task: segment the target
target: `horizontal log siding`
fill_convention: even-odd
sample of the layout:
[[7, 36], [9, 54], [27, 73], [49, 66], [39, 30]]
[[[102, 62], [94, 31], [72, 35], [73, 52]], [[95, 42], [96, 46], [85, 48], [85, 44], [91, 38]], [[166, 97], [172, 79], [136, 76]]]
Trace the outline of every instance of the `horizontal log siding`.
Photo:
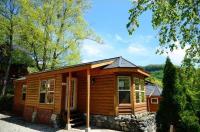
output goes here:
[[30, 106], [38, 107], [36, 106], [38, 106], [39, 98], [39, 90], [40, 82], [39, 84], [40, 79], [38, 77], [34, 78], [30, 77], [32, 78], [27, 78], [27, 83], [26, 98], [25, 105]]
[[114, 115], [115, 114], [114, 107], [114, 94], [115, 80], [115, 76], [113, 75], [101, 75], [103, 76], [99, 76], [91, 77], [91, 80], [94, 78], [94, 83], [93, 85], [91, 81], [91, 85], [91, 113], [96, 114], [110, 115]]
[[59, 114], [61, 111], [61, 106], [62, 92], [62, 76], [63, 75], [59, 74], [55, 77], [55, 85], [54, 100], [54, 113], [55, 113]]
[[15, 85], [14, 92], [14, 99], [13, 108], [13, 112], [18, 115], [22, 115], [23, 113], [24, 105], [25, 101], [23, 100], [22, 99], [22, 85], [27, 83], [24, 81], [17, 81], [19, 82], [15, 82], [14, 85]]
[[[110, 75], [92, 76], [91, 74], [91, 91], [90, 95], [91, 97], [91, 101], [90, 110], [92, 114], [112, 115], [116, 114], [115, 113], [114, 106], [114, 93], [115, 81], [115, 77], [114, 75]], [[78, 78], [78, 109], [83, 112], [85, 112], [86, 100], [86, 83], [87, 85], [86, 78], [86, 74], [82, 74], [77, 76]], [[95, 80], [94, 85], [92, 82], [93, 78]]]
[[137, 104], [136, 102], [135, 107], [134, 111], [135, 109], [135, 113], [140, 113], [148, 111], [147, 110], [147, 103], [146, 102], [144, 103]]
[[78, 92], [77, 97], [77, 109], [82, 112], [86, 112], [86, 95], [87, 79], [85, 70], [84, 72], [83, 72], [84, 71], [77, 73], [76, 78], [77, 76], [77, 87], [78, 85], [77, 92]]
[[[27, 91], [25, 105], [28, 106], [35, 106], [33, 107], [37, 109], [40, 108], [45, 109], [49, 109], [53, 110], [54, 113], [60, 113], [61, 109], [61, 98], [62, 88], [61, 90], [62, 82], [62, 75], [60, 74], [56, 74], [58, 75], [46, 76], [42, 76], [42, 75], [39, 77], [28, 77], [27, 82]], [[55, 83], [54, 100], [54, 104], [47, 104], [39, 103], [39, 96], [40, 81], [44, 79], [51, 79], [49, 78], [55, 79]]]

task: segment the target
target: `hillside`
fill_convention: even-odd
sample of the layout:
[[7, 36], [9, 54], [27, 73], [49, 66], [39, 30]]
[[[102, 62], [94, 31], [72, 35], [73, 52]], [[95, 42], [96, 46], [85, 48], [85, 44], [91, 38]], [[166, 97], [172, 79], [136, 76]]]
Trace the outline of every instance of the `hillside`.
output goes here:
[[143, 67], [146, 71], [150, 72], [151, 76], [148, 78], [146, 79], [148, 80], [154, 83], [155, 83], [161, 87], [162, 87], [163, 70], [164, 66], [165, 65], [161, 65], [151, 64]]

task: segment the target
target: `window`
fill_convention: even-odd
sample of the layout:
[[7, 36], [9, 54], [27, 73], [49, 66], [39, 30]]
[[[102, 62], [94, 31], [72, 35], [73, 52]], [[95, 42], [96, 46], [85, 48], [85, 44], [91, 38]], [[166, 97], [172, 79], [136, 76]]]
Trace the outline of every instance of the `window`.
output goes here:
[[145, 86], [144, 81], [143, 79], [135, 78], [134, 77], [135, 89], [135, 93], [136, 103], [140, 103], [145, 102], [145, 91], [144, 84]]
[[26, 91], [27, 85], [23, 84], [22, 87], [22, 100], [24, 101], [26, 98]]
[[158, 104], [158, 98], [151, 98], [151, 104]]
[[119, 100], [119, 104], [122, 103], [130, 103], [130, 77], [126, 76], [119, 76], [118, 79], [118, 86]]
[[54, 102], [54, 95], [55, 81], [54, 79], [51, 79], [47, 80], [43, 80], [41, 81], [40, 94], [40, 101], [39, 99], [40, 103], [44, 103], [51, 104]]

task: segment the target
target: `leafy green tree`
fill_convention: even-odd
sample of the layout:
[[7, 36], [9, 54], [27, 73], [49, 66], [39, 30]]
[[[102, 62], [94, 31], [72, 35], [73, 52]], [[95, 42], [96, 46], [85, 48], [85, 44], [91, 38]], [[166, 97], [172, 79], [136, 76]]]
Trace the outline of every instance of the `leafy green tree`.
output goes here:
[[5, 56], [6, 57], [8, 61], [6, 61], [7, 65], [6, 67], [4, 81], [2, 91], [2, 95], [5, 95], [5, 91], [7, 86], [7, 83], [9, 75], [10, 69], [12, 63], [13, 55], [12, 57], [13, 47], [14, 43], [16, 39], [15, 34], [16, 36], [15, 31], [17, 20], [17, 16], [19, 9], [17, 4], [15, 0], [1, 0], [0, 3], [0, 44], [2, 49], [4, 49], [1, 56]]
[[47, 1], [39, 0], [35, 1], [31, 0], [30, 1], [24, 0], [20, 0], [19, 2], [21, 6], [21, 13], [20, 11], [21, 17], [20, 21], [21, 27], [21, 32], [22, 42], [27, 50], [32, 54], [37, 70], [42, 71], [48, 69], [53, 69], [59, 67], [63, 65], [67, 65], [76, 63], [80, 61], [80, 43], [85, 39], [91, 39], [96, 41], [100, 39], [92, 31], [89, 27], [87, 23], [84, 18], [84, 13], [89, 7], [88, 1], [76, 0], [78, 1], [68, 0], [57, 0]]
[[156, 122], [158, 131], [167, 132], [169, 131], [170, 125], [172, 125], [175, 127], [176, 131], [179, 131], [180, 127], [180, 119], [179, 114], [180, 108], [178, 100], [176, 98], [177, 95], [179, 90], [178, 89], [176, 85], [177, 85], [177, 78], [176, 69], [172, 63], [171, 62], [169, 58], [167, 58], [166, 63], [164, 69], [163, 85], [162, 98], [159, 109], [156, 116]]
[[[140, 15], [146, 11], [151, 11], [152, 13], [152, 24], [153, 28], [159, 31], [160, 52], [161, 53], [163, 53], [165, 49], [169, 48], [171, 51], [175, 49], [179, 46], [183, 48], [187, 46], [187, 55], [186, 53], [187, 58], [192, 58], [192, 61], [199, 63], [200, 63], [200, 7], [200, 0], [133, 0], [133, 5], [132, 9], [129, 10], [130, 15], [129, 19], [129, 23], [127, 25], [128, 30], [131, 35], [136, 29], [139, 25], [138, 19]], [[176, 44], [178, 41], [179, 45]]]
[[177, 97], [177, 98], [179, 101], [180, 106], [180, 110], [179, 115], [180, 113], [181, 120], [184, 125], [184, 130], [188, 132], [195, 132], [200, 131], [200, 89], [200, 69], [196, 68], [195, 67], [191, 62], [191, 60], [187, 59], [179, 70], [178, 75], [179, 80], [178, 85], [180, 91]]

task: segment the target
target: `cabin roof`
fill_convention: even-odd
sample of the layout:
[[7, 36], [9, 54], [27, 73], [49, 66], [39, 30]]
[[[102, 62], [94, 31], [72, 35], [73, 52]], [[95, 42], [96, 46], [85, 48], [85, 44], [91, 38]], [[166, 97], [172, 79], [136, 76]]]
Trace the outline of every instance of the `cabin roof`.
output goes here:
[[147, 83], [146, 86], [146, 95], [149, 96], [161, 96], [162, 90], [160, 87], [155, 84], [151, 83]]
[[91, 69], [101, 67], [104, 69], [119, 68], [137, 68], [141, 70], [146, 74], [147, 74], [147, 76], [149, 75], [148, 72], [144, 71], [144, 69], [143, 69], [139, 67], [127, 60], [120, 56], [118, 57], [117, 57], [106, 59], [95, 61], [84, 63], [82, 63], [74, 65], [66, 66], [52, 70], [47, 70], [39, 72], [32, 73], [27, 76], [31, 75], [44, 73], [49, 72], [60, 71], [70, 69], [74, 68], [73, 69], [81, 67], [90, 67]]
[[106, 69], [113, 68], [117, 68], [122, 67], [127, 68], [138, 67], [136, 65], [123, 58], [120, 56], [121, 57], [116, 57], [113, 63], [110, 64], [103, 68]]

